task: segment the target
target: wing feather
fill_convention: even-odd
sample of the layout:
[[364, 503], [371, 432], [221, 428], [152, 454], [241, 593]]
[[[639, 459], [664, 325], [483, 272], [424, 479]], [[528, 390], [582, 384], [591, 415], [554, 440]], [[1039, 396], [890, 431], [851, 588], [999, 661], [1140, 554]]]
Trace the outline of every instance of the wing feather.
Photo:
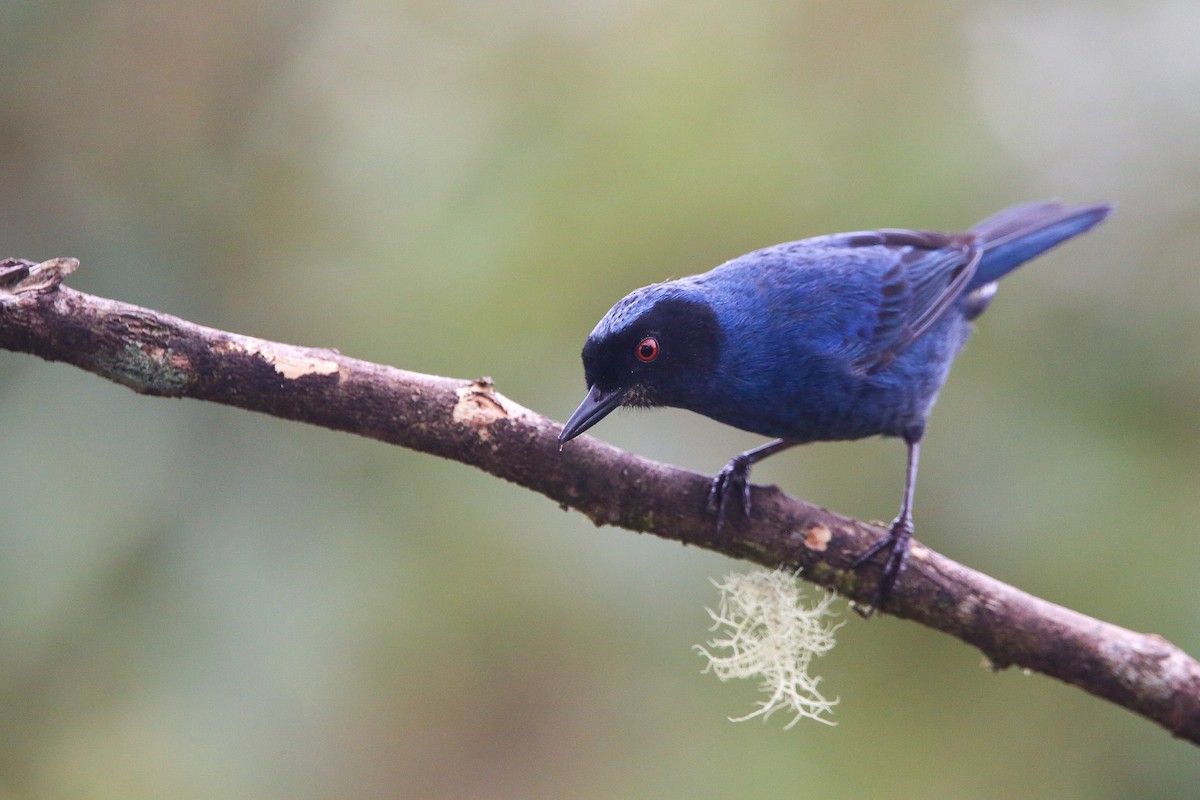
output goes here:
[[854, 363], [854, 368], [870, 374], [883, 369], [939, 321], [962, 293], [974, 275], [982, 254], [973, 234], [947, 234], [935, 232], [885, 229], [873, 232], [851, 234], [844, 239], [845, 245], [851, 247], [878, 247], [887, 250], [894, 262], [881, 276], [875, 326], [869, 330], [863, 351]]

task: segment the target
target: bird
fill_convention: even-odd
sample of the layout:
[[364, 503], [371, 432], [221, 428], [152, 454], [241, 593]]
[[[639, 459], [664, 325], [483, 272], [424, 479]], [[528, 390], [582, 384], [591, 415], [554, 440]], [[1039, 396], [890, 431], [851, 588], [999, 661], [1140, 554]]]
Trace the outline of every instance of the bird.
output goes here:
[[998, 281], [1022, 264], [1101, 223], [1112, 211], [1112, 203], [1071, 206], [1053, 200], [1012, 206], [959, 233], [888, 228], [826, 235], [771, 246], [742, 255], [704, 273], [638, 288], [613, 305], [587, 337], [581, 352], [587, 393], [558, 435], [560, 448], [619, 407], [678, 407], [772, 440], [733, 457], [713, 478], [706, 504], [719, 537], [736, 501], [747, 518], [752, 510], [749, 477], [753, 464], [797, 445], [819, 441], [844, 441], [876, 436], [900, 438], [907, 447], [905, 483], [899, 512], [884, 535], [851, 563], [855, 572], [883, 552], [882, 570], [866, 613], [885, 608], [908, 561], [920, 448], [929, 415], [956, 356], [996, 294]]

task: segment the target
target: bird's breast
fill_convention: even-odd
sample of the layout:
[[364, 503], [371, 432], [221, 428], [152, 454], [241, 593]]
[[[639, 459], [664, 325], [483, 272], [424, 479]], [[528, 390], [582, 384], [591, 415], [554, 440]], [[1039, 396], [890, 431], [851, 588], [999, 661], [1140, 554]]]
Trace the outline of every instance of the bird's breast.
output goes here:
[[841, 348], [816, 348], [802, 341], [784, 349], [759, 343], [724, 351], [709, 380], [696, 382], [694, 393], [675, 404], [731, 426], [762, 435], [802, 442], [857, 439], [876, 435], [897, 436], [924, 422], [949, 371], [951, 363], [969, 332], [970, 325], [960, 315], [935, 327], [880, 371], [870, 373], [856, 366], [852, 350]]

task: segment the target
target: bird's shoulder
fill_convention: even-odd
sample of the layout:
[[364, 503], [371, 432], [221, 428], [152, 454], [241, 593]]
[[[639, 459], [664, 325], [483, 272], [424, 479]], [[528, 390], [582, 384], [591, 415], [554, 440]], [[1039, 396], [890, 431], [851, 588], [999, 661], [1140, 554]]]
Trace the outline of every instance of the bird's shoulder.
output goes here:
[[715, 279], [744, 280], [752, 273], [796, 279], [846, 276], [880, 280], [891, 270], [890, 280], [901, 273], [912, 274], [935, 269], [946, 259], [964, 258], [974, 244], [974, 235], [900, 229], [881, 229], [831, 234], [778, 244], [756, 250], [726, 262], [709, 273]]
[[898, 229], [883, 229], [826, 235], [759, 249], [724, 264], [707, 274], [706, 281], [729, 293], [742, 296], [743, 302], [804, 324], [811, 333], [823, 332], [825, 341], [852, 356], [853, 367], [867, 372], [881, 369], [942, 318], [972, 277], [980, 254], [973, 235]]

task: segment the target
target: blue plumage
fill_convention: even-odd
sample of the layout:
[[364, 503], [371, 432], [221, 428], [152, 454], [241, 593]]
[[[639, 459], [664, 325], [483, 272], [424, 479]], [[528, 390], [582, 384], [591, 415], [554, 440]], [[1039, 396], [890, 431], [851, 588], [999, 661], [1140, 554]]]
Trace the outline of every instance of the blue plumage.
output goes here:
[[1103, 221], [1112, 208], [1106, 204], [1077, 207], [1042, 201], [1009, 208], [961, 234], [889, 229], [829, 235], [773, 246], [741, 256], [703, 274], [640, 288], [618, 302], [599, 322], [584, 345], [583, 358], [589, 393], [562, 431], [560, 443], [578, 435], [619, 405], [672, 406], [688, 409], [733, 426], [778, 440], [735, 457], [716, 477], [710, 497], [719, 530], [734, 496], [749, 513], [748, 474], [754, 462], [794, 445], [817, 440], [845, 440], [877, 435], [902, 437], [910, 447], [905, 500], [888, 536], [858, 559], [856, 567], [882, 550], [890, 551], [873, 605], [882, 607], [905, 564], [912, 530], [911, 500], [921, 436], [934, 401], [975, 319], [990, 303], [1000, 278], [1026, 261]]

